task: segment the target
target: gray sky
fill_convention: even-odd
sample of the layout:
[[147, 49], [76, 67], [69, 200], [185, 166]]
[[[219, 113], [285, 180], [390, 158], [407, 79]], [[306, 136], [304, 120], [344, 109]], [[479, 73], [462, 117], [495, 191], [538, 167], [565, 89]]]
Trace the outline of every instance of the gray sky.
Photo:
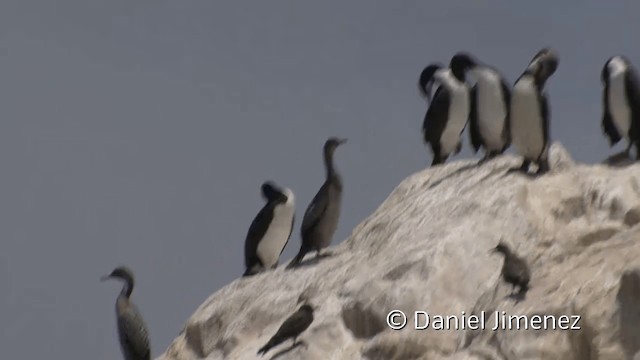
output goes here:
[[[421, 69], [432, 61], [447, 62], [457, 50], [466, 50], [501, 70], [511, 84], [540, 47], [550, 45], [560, 53], [560, 67], [548, 84], [552, 113], [552, 137], [563, 142], [577, 160], [594, 163], [611, 153], [600, 129], [600, 70], [607, 57], [622, 52], [640, 68], [638, 1], [498, 1], [257, 1], [3, 0], [0, 4], [0, 270], [0, 351], [9, 359], [115, 359], [120, 357], [115, 330], [114, 303], [120, 284], [98, 282], [99, 276], [124, 263], [135, 271], [138, 286], [132, 295], [149, 324], [154, 358], [164, 351], [199, 304], [215, 291], [243, 273], [243, 245], [248, 225], [262, 205], [258, 186], [267, 178], [292, 188], [297, 196], [297, 223], [283, 261], [290, 259], [299, 248], [299, 227], [304, 209], [324, 179], [320, 148], [329, 135], [348, 136], [350, 143], [337, 151], [336, 160], [345, 182], [344, 211], [334, 244], [346, 238], [354, 227], [376, 208], [404, 177], [429, 165], [431, 158], [419, 135], [426, 103], [418, 96], [416, 82]], [[465, 143], [465, 150], [458, 158], [471, 156]]]

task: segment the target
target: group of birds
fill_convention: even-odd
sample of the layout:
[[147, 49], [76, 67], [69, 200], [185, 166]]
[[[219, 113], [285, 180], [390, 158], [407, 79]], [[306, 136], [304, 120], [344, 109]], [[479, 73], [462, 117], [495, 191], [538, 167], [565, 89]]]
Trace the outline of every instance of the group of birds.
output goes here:
[[[280, 187], [270, 180], [261, 185], [262, 194], [266, 201], [265, 205], [258, 213], [250, 225], [245, 241], [245, 262], [246, 270], [243, 276], [248, 276], [277, 267], [280, 256], [288, 242], [293, 230], [295, 218], [295, 197], [293, 191], [285, 187]], [[292, 268], [300, 264], [307, 253], [316, 251], [316, 255], [320, 257], [321, 250], [329, 246], [336, 231], [341, 210], [343, 183], [340, 175], [337, 171], [333, 162], [334, 151], [348, 140], [332, 136], [324, 143], [323, 154], [326, 176], [324, 182], [308, 206], [304, 214], [300, 230], [301, 240], [300, 250], [287, 267]]]
[[[274, 181], [266, 181], [261, 186], [261, 191], [266, 202], [250, 224], [245, 240], [245, 270], [243, 277], [251, 276], [277, 267], [280, 257], [292, 234], [295, 220], [295, 196], [291, 189], [278, 186]], [[333, 163], [334, 152], [341, 145], [346, 143], [347, 139], [331, 137], [324, 142], [323, 155], [326, 179], [308, 206], [304, 214], [300, 230], [301, 238], [300, 250], [286, 268], [292, 269], [300, 265], [307, 253], [315, 251], [317, 259], [326, 255], [320, 252], [330, 245], [338, 225], [341, 208], [343, 185], [342, 180]], [[116, 301], [116, 314], [119, 340], [125, 360], [149, 360], [151, 355], [147, 328], [139, 311], [130, 298], [134, 285], [134, 277], [132, 271], [124, 266], [120, 266], [101, 279], [119, 279], [125, 283]], [[296, 339], [313, 321], [313, 305], [306, 300], [299, 309], [285, 321], [272, 338], [257, 353], [263, 354], [273, 347], [290, 338]]]
[[[457, 53], [451, 59], [448, 68], [436, 63], [427, 66], [419, 76], [419, 90], [429, 103], [423, 125], [424, 142], [430, 146], [433, 153], [432, 166], [443, 164], [447, 158], [460, 152], [462, 147], [461, 135], [470, 122], [470, 141], [476, 153], [481, 147], [486, 151], [481, 163], [500, 155], [513, 144], [523, 161], [518, 170], [529, 172], [531, 163], [537, 166], [537, 175], [550, 170], [548, 157], [550, 109], [544, 89], [545, 83], [557, 70], [559, 62], [557, 54], [550, 48], [544, 48], [536, 54], [511, 88], [497, 69], [481, 63], [468, 53]], [[277, 267], [279, 259], [291, 236], [295, 221], [295, 197], [293, 191], [268, 180], [260, 186], [266, 202], [251, 223], [245, 239], [244, 256], [246, 269], [242, 277], [251, 276]], [[640, 157], [640, 83], [630, 62], [624, 56], [613, 56], [606, 61], [601, 74], [603, 89], [603, 107], [602, 128], [612, 147], [624, 138], [629, 143], [625, 151], [630, 157], [631, 146], [636, 145], [636, 158]], [[348, 140], [331, 136], [324, 144], [323, 153], [326, 177], [324, 182], [305, 211], [300, 230], [301, 238], [300, 250], [286, 268], [296, 268], [308, 253], [315, 251], [317, 259], [323, 257], [321, 251], [330, 245], [338, 224], [342, 200], [343, 182], [333, 163], [334, 151]], [[125, 360], [149, 360], [151, 355], [147, 328], [142, 317], [130, 298], [134, 285], [133, 273], [126, 266], [120, 266], [102, 279], [114, 278], [125, 282], [116, 302], [116, 310], [119, 340]], [[288, 339], [293, 339], [295, 345], [298, 336], [309, 327], [313, 320], [314, 305], [305, 300], [298, 310], [286, 319], [273, 336], [257, 353], [263, 354]], [[492, 251], [505, 256], [501, 273], [504, 281], [520, 289], [515, 295], [524, 297], [529, 287], [530, 272], [525, 260], [515, 254], [502, 239]], [[467, 82], [467, 74], [475, 78], [475, 85]]]
[[[483, 162], [501, 154], [512, 145], [523, 159], [520, 170], [528, 173], [531, 163], [537, 166], [537, 175], [549, 171], [548, 153], [550, 142], [549, 125], [551, 116], [549, 101], [544, 90], [546, 82], [557, 70], [559, 63], [558, 55], [552, 48], [542, 48], [533, 58], [511, 88], [499, 71], [488, 65], [483, 64], [468, 53], [460, 52], [452, 56], [448, 68], [434, 62], [423, 70], [419, 78], [419, 90], [429, 103], [422, 128], [425, 143], [429, 145], [433, 153], [432, 166], [444, 163], [449, 156], [459, 153], [462, 147], [461, 136], [468, 123], [471, 143], [475, 153], [482, 147], [485, 151]], [[606, 60], [601, 73], [603, 113], [601, 126], [612, 147], [624, 138], [628, 143], [625, 153], [630, 156], [631, 146], [636, 145], [636, 158], [640, 157], [640, 83], [633, 67], [625, 57], [617, 55]], [[468, 75], [476, 80], [472, 85], [468, 80]], [[433, 87], [437, 84], [437, 89], [432, 97]]]

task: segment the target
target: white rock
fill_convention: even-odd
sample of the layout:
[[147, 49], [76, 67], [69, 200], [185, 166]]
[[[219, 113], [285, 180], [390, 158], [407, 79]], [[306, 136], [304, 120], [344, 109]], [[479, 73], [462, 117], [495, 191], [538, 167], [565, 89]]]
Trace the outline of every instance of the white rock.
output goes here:
[[[284, 319], [297, 309], [300, 296], [308, 297], [318, 306], [314, 322], [300, 338], [307, 345], [291, 348], [291, 340], [273, 349], [264, 358], [291, 359], [350, 359], [524, 360], [529, 359], [592, 360], [640, 358], [640, 346], [640, 269], [640, 185], [640, 164], [615, 168], [604, 165], [576, 165], [561, 146], [554, 144], [551, 150], [552, 172], [537, 179], [506, 171], [520, 165], [520, 160], [511, 156], [500, 157], [479, 167], [472, 161], [459, 161], [412, 175], [401, 183], [375, 212], [355, 229], [349, 239], [332, 249], [334, 256], [295, 270], [278, 269], [235, 281], [211, 296], [188, 320], [184, 330], [160, 359], [177, 360], [255, 359], [257, 350], [273, 335]], [[386, 324], [387, 313], [398, 308], [410, 315], [417, 309], [433, 314], [455, 315], [502, 311], [509, 315], [579, 315], [581, 330], [491, 330], [494, 320], [488, 319], [486, 330], [413, 330], [410, 326], [400, 331], [391, 330]], [[507, 297], [511, 288], [500, 281], [502, 257], [488, 253], [501, 238], [530, 263], [532, 278], [526, 299], [518, 303]]]

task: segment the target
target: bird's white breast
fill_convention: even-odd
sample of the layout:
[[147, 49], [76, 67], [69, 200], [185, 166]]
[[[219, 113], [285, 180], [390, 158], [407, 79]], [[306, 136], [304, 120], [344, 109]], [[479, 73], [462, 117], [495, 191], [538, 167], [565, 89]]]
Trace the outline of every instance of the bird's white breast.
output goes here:
[[450, 95], [450, 103], [448, 111], [448, 120], [440, 139], [441, 150], [442, 154], [447, 155], [454, 153], [461, 140], [460, 138], [468, 120], [470, 103], [469, 98], [469, 91], [467, 85], [457, 80], [453, 75], [449, 69], [437, 74], [437, 78], [448, 91]]
[[[629, 104], [627, 102], [625, 82], [625, 71], [626, 67], [613, 65], [614, 66], [610, 66], [608, 95], [609, 111], [615, 126], [621, 136], [627, 139], [631, 123], [631, 117]], [[612, 60], [613, 63], [616, 60]]]
[[543, 121], [536, 87], [532, 77], [526, 76], [520, 79], [515, 85], [512, 93], [511, 102], [511, 122], [512, 142], [519, 154], [531, 160], [536, 160], [542, 153], [545, 149], [546, 144], [544, 138]]
[[265, 268], [269, 268], [276, 264], [283, 249], [287, 242], [291, 232], [291, 227], [295, 210], [295, 198], [291, 190], [287, 189], [285, 191], [288, 198], [287, 203], [275, 205], [274, 214], [271, 222], [265, 234], [258, 244], [257, 251], [257, 255], [263, 264]]
[[504, 145], [503, 132], [506, 122], [507, 108], [510, 104], [506, 104], [502, 92], [502, 85], [500, 77], [494, 71], [484, 68], [474, 72], [477, 78], [476, 88], [477, 94], [477, 104], [476, 102], [479, 130], [482, 138], [490, 150], [498, 150], [502, 149]]

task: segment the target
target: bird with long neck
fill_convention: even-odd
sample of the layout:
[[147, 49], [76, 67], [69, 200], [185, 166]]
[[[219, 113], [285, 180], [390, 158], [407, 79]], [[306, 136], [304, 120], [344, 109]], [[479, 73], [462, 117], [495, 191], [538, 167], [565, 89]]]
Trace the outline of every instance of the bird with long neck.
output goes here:
[[121, 349], [125, 360], [151, 360], [150, 347], [148, 333], [146, 325], [139, 311], [135, 305], [130, 299], [134, 286], [134, 277], [132, 271], [123, 265], [115, 269], [108, 275], [102, 277], [101, 280], [116, 279], [122, 280], [124, 283], [120, 293], [116, 301], [116, 313], [118, 329], [118, 333]]
[[336, 170], [333, 162], [333, 158], [336, 148], [345, 143], [348, 139], [343, 139], [332, 137], [325, 142], [323, 150], [324, 162], [327, 178], [307, 208], [304, 215], [301, 227], [301, 247], [299, 252], [294, 258], [288, 266], [289, 268], [299, 264], [307, 253], [315, 250], [319, 256], [320, 251], [329, 246], [337, 227], [341, 209], [341, 204], [343, 185], [341, 177]]
[[331, 181], [332, 185], [338, 187], [342, 188], [342, 181], [341, 177], [337, 171], [334, 164], [334, 154], [337, 147], [342, 144], [346, 143], [347, 139], [341, 139], [333, 138], [327, 141], [323, 149], [323, 156], [325, 168], [325, 172], [327, 181]]

